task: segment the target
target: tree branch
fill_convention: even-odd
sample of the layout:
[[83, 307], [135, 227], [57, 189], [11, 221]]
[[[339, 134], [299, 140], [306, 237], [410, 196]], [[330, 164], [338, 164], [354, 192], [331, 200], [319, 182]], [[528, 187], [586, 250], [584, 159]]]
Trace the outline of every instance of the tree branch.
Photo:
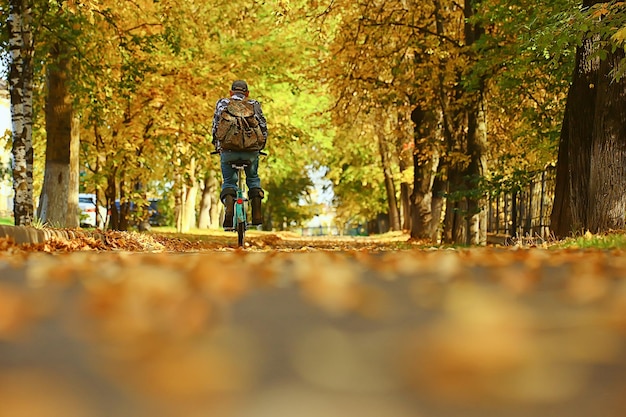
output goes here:
[[368, 18], [362, 17], [360, 20], [364, 22], [364, 26], [368, 27], [385, 26], [389, 26], [404, 27], [416, 30], [421, 33], [434, 36], [444, 40], [459, 48], [462, 47], [462, 44], [455, 40], [445, 35], [439, 34], [428, 29], [427, 28], [407, 23], [399, 22], [377, 22]]

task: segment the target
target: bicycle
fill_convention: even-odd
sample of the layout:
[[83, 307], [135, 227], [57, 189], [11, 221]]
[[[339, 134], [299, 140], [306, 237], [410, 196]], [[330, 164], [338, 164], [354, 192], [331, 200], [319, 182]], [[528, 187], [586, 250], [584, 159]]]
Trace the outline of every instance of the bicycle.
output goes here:
[[[238, 183], [236, 193], [236, 197], [234, 205], [233, 229], [224, 229], [228, 231], [236, 231], [238, 239], [237, 240], [239, 247], [244, 247], [245, 239], [245, 233], [248, 228], [246, 207], [249, 200], [245, 194], [244, 196], [244, 183], [243, 174], [246, 167], [250, 165], [250, 161], [246, 160], [237, 160], [231, 162], [231, 167], [237, 171]], [[268, 155], [264, 152], [259, 152], [260, 155]], [[219, 152], [215, 151], [211, 154], [219, 154]]]

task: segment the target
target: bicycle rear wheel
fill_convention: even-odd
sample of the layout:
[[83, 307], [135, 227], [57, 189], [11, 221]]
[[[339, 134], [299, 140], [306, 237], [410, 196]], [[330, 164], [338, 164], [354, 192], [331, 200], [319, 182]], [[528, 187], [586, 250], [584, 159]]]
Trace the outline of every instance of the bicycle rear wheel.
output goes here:
[[237, 231], [238, 239], [238, 246], [243, 248], [244, 244], [245, 236], [246, 226], [245, 222], [239, 222], [236, 227]]

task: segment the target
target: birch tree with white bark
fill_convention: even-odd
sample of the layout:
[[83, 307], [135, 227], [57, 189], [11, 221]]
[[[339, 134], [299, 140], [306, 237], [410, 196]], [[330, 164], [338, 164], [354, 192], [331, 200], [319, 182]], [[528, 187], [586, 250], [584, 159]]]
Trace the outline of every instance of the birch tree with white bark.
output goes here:
[[9, 70], [9, 86], [11, 105], [13, 143], [12, 148], [13, 165], [14, 213], [15, 225], [27, 226], [32, 223], [34, 215], [33, 192], [33, 154], [32, 137], [33, 115], [33, 72], [34, 38], [32, 31], [32, 2], [25, 0], [10, 0], [8, 25], [9, 31], [9, 50], [11, 60]]

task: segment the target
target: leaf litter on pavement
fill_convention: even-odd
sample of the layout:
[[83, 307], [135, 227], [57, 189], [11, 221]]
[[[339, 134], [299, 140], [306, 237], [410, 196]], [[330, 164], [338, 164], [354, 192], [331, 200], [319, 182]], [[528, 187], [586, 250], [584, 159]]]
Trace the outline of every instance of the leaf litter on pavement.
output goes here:
[[301, 239], [268, 235], [252, 240], [247, 250], [234, 250], [229, 240], [193, 242], [177, 236], [108, 233], [106, 238], [20, 247], [0, 240], [0, 416], [234, 416], [435, 416], [621, 416], [626, 408], [623, 392], [626, 388], [626, 258], [622, 250], [606, 250], [491, 248], [424, 250], [399, 237], [379, 239]]

